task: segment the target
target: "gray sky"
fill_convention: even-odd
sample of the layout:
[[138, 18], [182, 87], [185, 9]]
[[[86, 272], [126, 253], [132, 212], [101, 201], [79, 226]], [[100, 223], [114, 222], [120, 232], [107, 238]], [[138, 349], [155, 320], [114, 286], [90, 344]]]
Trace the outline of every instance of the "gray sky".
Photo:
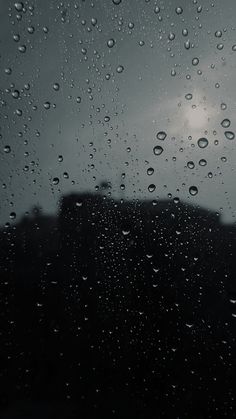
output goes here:
[[[236, 64], [236, 36], [235, 27], [236, 5], [235, 0], [173, 1], [122, 0], [119, 5], [114, 5], [112, 0], [66, 2], [48, 1], [23, 2], [24, 10], [18, 12], [11, 0], [0, 0], [0, 38], [1, 58], [0, 79], [1, 101], [0, 178], [1, 186], [0, 223], [10, 221], [9, 214], [15, 211], [17, 220], [34, 205], [40, 205], [45, 212], [56, 212], [58, 199], [62, 194], [87, 190], [94, 192], [103, 179], [112, 183], [111, 195], [115, 197], [150, 199], [179, 197], [183, 201], [200, 205], [222, 213], [224, 222], [234, 222], [236, 205], [235, 180], [236, 140], [226, 139], [225, 131], [235, 132]], [[198, 147], [198, 138], [207, 138], [209, 145], [205, 148]], [[152, 149], [160, 145], [164, 151], [156, 156]], [[167, 134], [163, 142], [155, 136], [162, 131]], [[188, 190], [193, 185], [199, 192], [193, 197]], [[203, 159], [208, 163], [204, 167], [198, 163]], [[151, 193], [148, 185], [155, 185], [156, 189]], [[53, 178], [58, 178], [60, 182], [54, 185]], [[120, 189], [121, 184], [125, 184], [125, 191]]]

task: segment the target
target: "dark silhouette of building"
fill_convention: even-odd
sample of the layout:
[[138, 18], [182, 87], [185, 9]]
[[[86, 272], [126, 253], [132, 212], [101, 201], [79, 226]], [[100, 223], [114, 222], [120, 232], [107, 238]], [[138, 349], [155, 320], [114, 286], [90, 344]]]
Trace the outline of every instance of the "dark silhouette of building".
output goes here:
[[235, 379], [235, 346], [236, 296], [234, 256], [236, 227], [222, 225], [218, 215], [204, 209], [173, 201], [117, 201], [102, 194], [94, 195], [85, 193], [66, 196], [61, 199], [58, 217], [47, 217], [39, 213], [22, 219], [18, 224], [2, 228], [0, 234], [1, 255], [0, 264], [2, 305], [0, 397], [2, 418], [40, 417], [49, 418], [201, 418], [234, 417]]

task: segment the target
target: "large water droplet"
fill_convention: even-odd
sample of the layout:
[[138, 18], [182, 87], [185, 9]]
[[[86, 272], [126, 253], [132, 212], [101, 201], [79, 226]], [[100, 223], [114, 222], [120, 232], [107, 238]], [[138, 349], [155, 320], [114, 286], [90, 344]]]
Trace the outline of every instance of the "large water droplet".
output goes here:
[[110, 38], [107, 42], [107, 46], [110, 48], [112, 48], [115, 44], [115, 40], [111, 38], [111, 40]]
[[121, 65], [119, 65], [116, 70], [118, 74], [119, 73], [122, 73], [124, 71], [124, 67]]
[[154, 184], [150, 184], [148, 187], [148, 191], [152, 193], [153, 192], [155, 191], [156, 187]]
[[201, 148], [206, 148], [208, 145], [208, 140], [205, 138], [203, 137], [199, 139], [198, 142], [198, 146]]
[[192, 64], [195, 66], [199, 64], [199, 59], [196, 57], [192, 59]]
[[147, 169], [147, 173], [150, 177], [154, 172], [154, 169], [151, 167]]
[[225, 137], [229, 140], [234, 140], [235, 136], [234, 132], [230, 131], [225, 131]]
[[161, 132], [158, 132], [156, 136], [158, 140], [160, 140], [164, 141], [167, 135], [164, 131], [159, 131]]
[[158, 156], [162, 154], [163, 150], [163, 148], [162, 147], [157, 145], [157, 147], [156, 145], [153, 149], [154, 154]]
[[190, 195], [194, 196], [198, 194], [198, 188], [195, 186], [191, 186], [189, 189], [189, 191]]
[[59, 178], [58, 177], [54, 177], [52, 182], [54, 186], [55, 185], [58, 185], [59, 183]]
[[229, 119], [224, 119], [221, 123], [222, 127], [227, 128], [230, 126], [231, 122]]

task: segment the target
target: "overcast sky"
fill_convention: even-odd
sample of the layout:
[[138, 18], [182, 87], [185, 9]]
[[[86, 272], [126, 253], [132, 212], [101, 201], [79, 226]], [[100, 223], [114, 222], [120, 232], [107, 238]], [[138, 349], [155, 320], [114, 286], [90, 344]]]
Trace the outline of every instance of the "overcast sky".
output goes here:
[[[0, 223], [9, 222], [11, 213], [16, 212], [16, 221], [34, 205], [41, 205], [44, 212], [55, 213], [59, 197], [63, 194], [88, 190], [94, 192], [103, 180], [111, 182], [111, 196], [125, 198], [158, 199], [179, 197], [183, 201], [200, 205], [222, 213], [224, 221], [234, 222], [236, 204], [235, 181], [236, 141], [233, 137], [236, 127], [236, 33], [235, 28], [236, 0], [197, 1], [183, 0], [158, 1], [136, 0], [119, 0], [71, 1], [26, 1], [21, 4], [6, 0], [0, 0], [0, 79], [1, 99], [0, 180], [1, 186]], [[199, 138], [207, 138], [208, 145], [204, 148], [199, 147]]]

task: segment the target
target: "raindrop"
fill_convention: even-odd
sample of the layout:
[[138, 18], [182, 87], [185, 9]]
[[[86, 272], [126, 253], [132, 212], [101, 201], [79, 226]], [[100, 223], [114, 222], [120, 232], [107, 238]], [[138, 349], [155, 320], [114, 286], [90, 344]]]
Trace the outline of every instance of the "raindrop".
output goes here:
[[207, 165], [207, 161], [204, 159], [200, 159], [199, 164], [201, 166], [206, 166]]
[[225, 103], [221, 103], [221, 108], [222, 110], [226, 110], [227, 109], [227, 105]]
[[170, 34], [169, 32], [168, 39], [171, 41], [175, 39], [175, 34], [171, 32]]
[[159, 131], [161, 132], [158, 132], [156, 136], [158, 140], [160, 140], [164, 141], [167, 135], [164, 131]]
[[194, 162], [193, 161], [189, 161], [187, 164], [187, 166], [189, 169], [193, 169], [195, 166]]
[[59, 178], [58, 177], [54, 177], [52, 182], [54, 186], [55, 185], [58, 185], [59, 183]]
[[112, 0], [114, 5], [119, 5], [120, 4], [122, 0]]
[[110, 48], [112, 48], [115, 44], [115, 40], [113, 39], [109, 39], [107, 42], [107, 46]]
[[215, 32], [215, 37], [220, 38], [222, 35], [222, 31], [219, 30]]
[[191, 100], [193, 96], [191, 93], [189, 93], [185, 95], [186, 100]]
[[198, 142], [198, 146], [201, 148], [206, 148], [208, 145], [208, 140], [205, 138], [203, 137], [199, 139]]
[[158, 156], [162, 154], [163, 150], [163, 148], [162, 147], [157, 145], [157, 147], [156, 145], [153, 149], [154, 154]]
[[231, 122], [229, 119], [224, 119], [221, 123], [222, 127], [227, 128], [230, 126]]
[[27, 30], [29, 34], [33, 34], [35, 30], [36, 29], [32, 26], [29, 26], [27, 29]]
[[154, 172], [154, 169], [151, 167], [147, 169], [147, 173], [150, 177]]
[[24, 53], [26, 52], [26, 46], [24, 45], [22, 45], [18, 47], [19, 52]]
[[232, 50], [235, 51], [236, 51], [236, 44], [232, 46]]
[[4, 152], [6, 153], [10, 153], [11, 151], [11, 147], [8, 145], [7, 144], [4, 148]]
[[188, 49], [186, 50], [190, 49], [190, 41], [188, 40], [184, 43], [185, 49]]
[[54, 83], [53, 88], [56, 92], [57, 91], [61, 88], [60, 87], [59, 83]]
[[22, 2], [16, 2], [14, 5], [16, 10], [19, 12], [21, 12], [22, 11], [24, 6]]
[[176, 7], [176, 9], [175, 10], [177, 15], [179, 15], [183, 13], [183, 11], [182, 7]]
[[122, 73], [124, 71], [124, 67], [121, 65], [119, 65], [116, 70], [118, 74], [119, 73]]
[[192, 64], [195, 66], [199, 64], [199, 59], [196, 57], [192, 59]]
[[61, 155], [58, 156], [58, 161], [61, 162], [63, 161], [63, 156]]
[[91, 22], [94, 27], [97, 23], [97, 19], [96, 18], [93, 18], [92, 17]]
[[156, 187], [154, 184], [150, 184], [148, 187], [148, 191], [152, 193], [153, 192], [155, 191]]
[[235, 136], [234, 132], [230, 131], [225, 131], [225, 137], [229, 140], [234, 140]]
[[16, 217], [16, 213], [15, 212], [11, 212], [10, 215], [10, 219], [14, 220]]
[[191, 186], [189, 189], [189, 191], [190, 195], [194, 196], [198, 194], [198, 188], [195, 186]]
[[48, 101], [44, 103], [44, 107], [46, 110], [50, 109], [50, 105], [51, 107], [50, 102], [49, 103]]
[[12, 97], [16, 99], [18, 99], [20, 95], [20, 94], [18, 90], [14, 90], [12, 93]]

